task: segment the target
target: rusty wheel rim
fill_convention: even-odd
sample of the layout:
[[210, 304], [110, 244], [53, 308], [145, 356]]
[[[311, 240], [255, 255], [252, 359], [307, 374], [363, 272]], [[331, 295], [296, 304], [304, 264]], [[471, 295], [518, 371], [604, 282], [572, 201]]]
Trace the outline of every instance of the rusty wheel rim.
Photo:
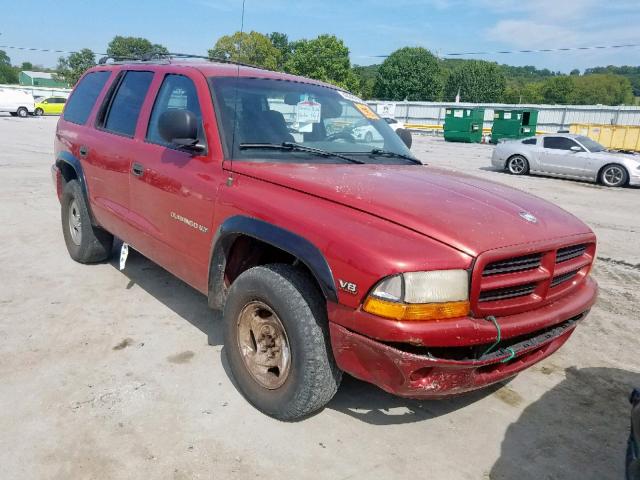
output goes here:
[[254, 380], [261, 386], [270, 390], [276, 389], [284, 384], [290, 371], [291, 357], [289, 344], [285, 329], [277, 315], [272, 308], [260, 301], [253, 301], [244, 306], [238, 317], [237, 324], [237, 341], [239, 350], [245, 366]]
[[80, 211], [75, 199], [73, 199], [69, 206], [69, 212], [68, 216], [69, 230], [71, 238], [74, 244], [78, 246], [81, 244], [82, 238], [82, 224], [81, 220]]

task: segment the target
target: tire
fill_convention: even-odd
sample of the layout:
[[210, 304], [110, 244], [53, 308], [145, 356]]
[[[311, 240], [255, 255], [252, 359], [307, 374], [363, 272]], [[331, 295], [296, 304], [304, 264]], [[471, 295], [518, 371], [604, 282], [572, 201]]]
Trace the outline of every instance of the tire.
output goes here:
[[327, 404], [337, 391], [342, 375], [336, 364], [331, 351], [324, 299], [308, 275], [292, 266], [283, 264], [271, 264], [247, 269], [231, 285], [223, 312], [225, 353], [232, 374], [242, 395], [260, 411], [279, 420], [293, 420], [310, 414]]
[[113, 236], [107, 232], [92, 225], [83, 193], [78, 180], [70, 180], [64, 187], [61, 203], [61, 220], [64, 239], [70, 256], [74, 260], [80, 263], [94, 263], [104, 261], [110, 257], [113, 243]]
[[37, 116], [41, 116], [45, 113], [44, 112], [42, 108], [36, 108], [34, 112], [34, 115]]
[[400, 137], [406, 146], [410, 149], [412, 145], [412, 136], [410, 131], [406, 129], [402, 128], [400, 128], [396, 130], [396, 134]]
[[514, 155], [507, 160], [506, 166], [506, 170], [510, 173], [514, 175], [526, 175], [529, 171], [529, 165], [528, 160], [524, 157], [520, 155]]
[[366, 143], [371, 143], [373, 140], [373, 136], [371, 132], [366, 132], [364, 139]]
[[28, 115], [28, 111], [26, 108], [22, 107], [21, 107], [16, 111], [16, 115], [21, 118], [26, 118]]
[[618, 164], [609, 164], [602, 168], [599, 175], [599, 180], [602, 185], [609, 187], [621, 187], [626, 185], [629, 179], [629, 175], [626, 169], [622, 166]]

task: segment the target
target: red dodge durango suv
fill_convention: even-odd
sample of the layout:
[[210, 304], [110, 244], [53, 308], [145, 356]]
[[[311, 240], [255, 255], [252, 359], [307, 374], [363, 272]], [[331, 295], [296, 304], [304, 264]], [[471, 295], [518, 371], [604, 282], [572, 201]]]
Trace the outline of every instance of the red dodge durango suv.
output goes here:
[[[283, 420], [304, 416], [324, 406], [337, 391], [343, 371], [399, 396], [440, 399], [506, 380], [553, 353], [564, 344], [596, 300], [597, 285], [589, 275], [596, 248], [595, 235], [584, 223], [551, 203], [506, 186], [424, 165], [415, 159], [399, 135], [364, 102], [348, 92], [314, 80], [234, 64], [168, 60], [103, 63], [89, 70], [78, 82], [57, 125], [53, 176], [61, 206], [62, 230], [70, 256], [80, 263], [101, 262], [111, 256], [114, 235], [208, 297], [210, 308], [223, 310], [225, 354], [240, 392], [262, 412]], [[366, 122], [377, 134], [357, 140], [352, 130]]]

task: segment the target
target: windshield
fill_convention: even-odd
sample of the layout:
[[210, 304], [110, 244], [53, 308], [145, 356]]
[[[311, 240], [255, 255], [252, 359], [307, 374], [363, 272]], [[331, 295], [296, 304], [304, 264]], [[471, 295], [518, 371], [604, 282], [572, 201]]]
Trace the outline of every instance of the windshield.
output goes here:
[[591, 152], [597, 152], [604, 151], [605, 147], [597, 142], [585, 136], [579, 136], [575, 138], [586, 148]]
[[[344, 163], [347, 159], [326, 154], [335, 153], [358, 160], [358, 163], [391, 163], [400, 164], [415, 163], [404, 157], [413, 157], [399, 136], [367, 105], [355, 96], [332, 88], [285, 80], [226, 77], [211, 77], [210, 81], [226, 156], [238, 160], [289, 162]], [[261, 144], [275, 146], [285, 143], [310, 148], [261, 148]], [[324, 151], [325, 155], [318, 155], [319, 150]]]

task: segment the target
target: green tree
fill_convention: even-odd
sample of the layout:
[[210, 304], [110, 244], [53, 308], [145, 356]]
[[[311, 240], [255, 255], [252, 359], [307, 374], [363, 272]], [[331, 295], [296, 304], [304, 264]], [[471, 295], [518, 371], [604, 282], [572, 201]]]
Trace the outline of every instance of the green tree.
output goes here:
[[278, 70], [283, 70], [285, 65], [289, 58], [292, 50], [292, 44], [289, 42], [287, 34], [282, 33], [278, 32], [271, 32], [268, 36], [272, 44], [280, 53], [278, 64]]
[[518, 82], [512, 82], [507, 86], [503, 95], [502, 102], [516, 104], [540, 104], [545, 102], [541, 91], [542, 83], [540, 82], [530, 82], [526, 83]]
[[94, 66], [95, 64], [95, 55], [92, 50], [85, 48], [77, 52], [72, 53], [67, 57], [61, 57], [59, 58], [55, 76], [61, 79], [70, 85], [74, 85], [86, 70]]
[[443, 82], [441, 68], [439, 61], [432, 53], [421, 47], [405, 47], [392, 53], [380, 66], [376, 80], [374, 91], [376, 98], [388, 100], [396, 100], [433, 101], [441, 99], [443, 91]]
[[354, 92], [364, 99], [369, 99], [374, 98], [374, 89], [379, 65], [359, 66], [355, 65], [352, 70], [358, 79], [358, 89]]
[[4, 50], [0, 50], [0, 65], [6, 65], [10, 66], [11, 65], [11, 61], [10, 58]]
[[342, 40], [333, 35], [324, 34], [310, 40], [305, 39], [297, 41], [292, 44], [292, 52], [284, 67], [287, 72], [312, 78], [336, 85], [351, 91], [358, 91], [358, 78], [352, 70], [349, 58], [349, 50]]
[[244, 32], [239, 32], [219, 38], [213, 48], [208, 50], [208, 54], [211, 59], [226, 59], [249, 64], [272, 70], [276, 70], [280, 63], [281, 52], [272, 43], [269, 37], [258, 32], [252, 31], [248, 33]]
[[13, 84], [18, 83], [18, 76], [17, 69], [11, 66], [11, 62], [10, 58], [4, 50], [0, 50], [0, 84]]
[[571, 69], [570, 75], [573, 76], [579, 76], [580, 74], [580, 70], [578, 69], [573, 69], [572, 71]]
[[108, 45], [107, 52], [108, 56], [116, 58], [125, 58], [138, 59], [150, 56], [165, 55], [169, 53], [166, 47], [159, 44], [153, 44], [147, 39], [139, 37], [127, 37], [118, 35], [114, 37], [112, 41]]
[[31, 71], [29, 70], [34, 70], [34, 66], [33, 65], [31, 62], [23, 62], [21, 65], [20, 69], [24, 71], [24, 70]]
[[620, 75], [608, 74], [591, 74], [575, 78], [575, 83], [574, 88], [568, 97], [568, 103], [573, 104], [582, 104], [589, 105], [594, 104], [615, 105], [632, 104], [634, 99], [632, 86], [629, 79]]
[[570, 100], [575, 88], [577, 77], [568, 76], [564, 75], [565, 76], [552, 77], [545, 80], [542, 85], [541, 90], [544, 103], [551, 104], [566, 104], [571, 103]]
[[506, 85], [506, 79], [500, 67], [495, 63], [483, 61], [467, 61], [452, 71], [447, 80], [445, 87], [444, 100], [453, 102], [459, 90], [461, 101], [481, 103], [498, 101], [502, 98]]

